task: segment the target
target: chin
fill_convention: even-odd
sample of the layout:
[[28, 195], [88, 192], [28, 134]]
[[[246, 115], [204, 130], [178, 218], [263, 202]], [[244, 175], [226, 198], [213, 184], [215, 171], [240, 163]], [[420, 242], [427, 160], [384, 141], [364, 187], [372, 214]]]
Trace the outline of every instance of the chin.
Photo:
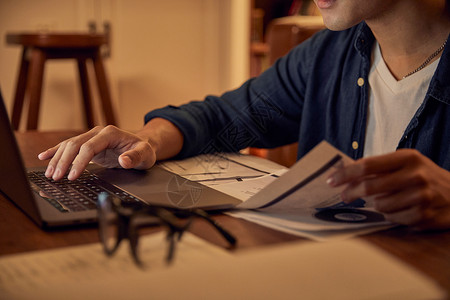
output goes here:
[[340, 31], [348, 29], [360, 23], [362, 21], [360, 20], [347, 20], [344, 18], [337, 17], [333, 16], [326, 16], [324, 13], [323, 17], [323, 21], [325, 26], [329, 29], [333, 31]]

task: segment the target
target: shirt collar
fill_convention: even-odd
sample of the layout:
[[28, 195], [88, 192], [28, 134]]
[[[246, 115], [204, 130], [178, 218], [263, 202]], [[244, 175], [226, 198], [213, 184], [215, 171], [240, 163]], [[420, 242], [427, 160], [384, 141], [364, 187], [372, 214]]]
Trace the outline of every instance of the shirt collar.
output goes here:
[[[427, 94], [437, 100], [450, 105], [450, 42], [449, 40], [443, 51], [440, 61], [431, 81], [428, 92]], [[357, 26], [356, 40], [355, 38], [354, 47], [363, 58], [370, 58], [375, 38], [369, 26], [364, 21]]]
[[371, 53], [373, 44], [375, 42], [375, 38], [371, 30], [367, 25], [365, 22], [363, 22], [358, 25], [357, 24], [356, 38], [354, 44], [355, 49], [356, 49], [361, 56], [366, 58], [370, 58]]
[[450, 46], [450, 42], [448, 42], [445, 47], [441, 56], [441, 58], [431, 82], [429, 87], [428, 94], [432, 97], [446, 104], [450, 105]]

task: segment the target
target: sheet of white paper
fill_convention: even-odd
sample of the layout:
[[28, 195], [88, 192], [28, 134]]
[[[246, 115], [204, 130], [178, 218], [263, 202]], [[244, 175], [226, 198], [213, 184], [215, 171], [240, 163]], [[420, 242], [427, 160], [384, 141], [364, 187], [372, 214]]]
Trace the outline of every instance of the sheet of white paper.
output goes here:
[[230, 182], [256, 178], [274, 173], [286, 168], [273, 162], [254, 156], [244, 155], [237, 153], [227, 153], [223, 154], [205, 154], [182, 160], [175, 160], [163, 162], [160, 165], [166, 169], [181, 176], [193, 181], [200, 182], [206, 185], [226, 183]]
[[143, 238], [141, 242], [154, 248], [154, 258], [147, 269], [138, 269], [131, 260], [127, 247], [123, 247], [111, 258], [105, 257], [99, 244], [0, 257], [0, 299], [50, 299], [177, 299], [274, 299], [278, 298], [291, 299], [442, 299], [446, 294], [430, 279], [375, 247], [359, 240], [348, 240], [344, 242], [317, 243], [311, 242], [296, 242], [235, 252], [228, 252], [187, 233], [178, 245], [175, 260], [171, 265], [164, 264], [162, 258], [165, 252], [162, 234], [155, 234]]
[[266, 186], [277, 179], [280, 176], [287, 171], [287, 169], [283, 169], [257, 178], [252, 178], [246, 179], [239, 181], [225, 182], [227, 183], [221, 181], [220, 184], [210, 185], [210, 187], [244, 201], [246, 201], [259, 192]]
[[225, 193], [243, 201], [247, 200], [262, 189], [289, 169], [270, 161], [254, 156], [235, 153], [221, 154], [201, 155], [183, 160], [167, 161], [160, 164], [164, 168], [185, 178], [190, 180], [195, 181]]

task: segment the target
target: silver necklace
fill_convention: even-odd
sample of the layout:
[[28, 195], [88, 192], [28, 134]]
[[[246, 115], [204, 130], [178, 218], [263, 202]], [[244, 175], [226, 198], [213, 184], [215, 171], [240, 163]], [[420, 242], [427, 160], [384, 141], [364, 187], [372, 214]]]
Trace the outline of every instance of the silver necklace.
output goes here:
[[442, 45], [432, 54], [417, 68], [404, 76], [403, 75], [403, 79], [412, 75], [421, 70], [429, 64], [433, 58], [434, 58], [444, 49], [447, 42], [447, 38]]

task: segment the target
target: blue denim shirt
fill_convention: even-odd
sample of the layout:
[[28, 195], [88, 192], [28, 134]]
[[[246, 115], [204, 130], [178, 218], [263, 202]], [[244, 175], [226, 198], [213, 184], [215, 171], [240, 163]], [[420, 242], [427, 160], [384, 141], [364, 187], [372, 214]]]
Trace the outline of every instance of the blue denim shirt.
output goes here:
[[[148, 113], [145, 118], [146, 123], [153, 117], [161, 117], [170, 120], [182, 131], [185, 141], [179, 157], [185, 157], [205, 152], [222, 151], [236, 151], [249, 146], [267, 148], [283, 145], [298, 141], [298, 159], [324, 139], [354, 159], [363, 157], [369, 93], [368, 76], [371, 65], [371, 55], [375, 39], [369, 27], [364, 22], [345, 31], [335, 32], [325, 29], [298, 46], [258, 77], [250, 79], [239, 88], [225, 93], [219, 97], [209, 95], [202, 101], [194, 101], [179, 107], [169, 106]], [[399, 143], [397, 148], [415, 148], [445, 169], [450, 170], [450, 45], [447, 44], [423, 102], [408, 125]]]

